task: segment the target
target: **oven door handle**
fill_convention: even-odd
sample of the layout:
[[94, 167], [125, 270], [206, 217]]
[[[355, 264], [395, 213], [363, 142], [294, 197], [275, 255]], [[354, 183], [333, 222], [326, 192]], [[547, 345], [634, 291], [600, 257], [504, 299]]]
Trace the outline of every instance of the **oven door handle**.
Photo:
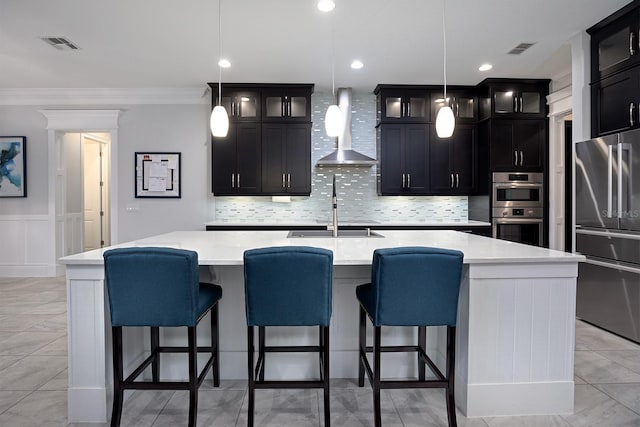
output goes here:
[[493, 222], [496, 224], [542, 224], [543, 220], [542, 218], [493, 218]]
[[542, 184], [540, 183], [495, 183], [493, 184], [494, 188], [504, 189], [503, 188], [509, 189], [526, 188], [542, 188]]

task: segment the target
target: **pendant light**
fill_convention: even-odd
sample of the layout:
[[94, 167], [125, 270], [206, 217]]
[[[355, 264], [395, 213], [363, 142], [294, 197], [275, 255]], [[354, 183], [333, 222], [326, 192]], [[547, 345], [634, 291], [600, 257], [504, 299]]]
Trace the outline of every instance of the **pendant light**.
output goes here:
[[439, 110], [436, 117], [436, 133], [439, 138], [448, 138], [452, 136], [455, 128], [455, 118], [452, 109], [449, 105], [446, 89], [446, 41], [445, 6], [446, 0], [443, 0], [442, 14], [443, 42], [443, 48], [444, 88], [444, 105]]
[[[329, 137], [337, 137], [342, 130], [343, 124], [341, 110], [337, 104], [333, 104], [329, 106], [325, 115], [325, 128], [326, 132]], [[331, 26], [331, 51], [332, 85], [332, 95], [335, 99], [336, 95], [335, 90], [335, 82], [334, 59], [334, 38], [333, 23]]]
[[[210, 126], [213, 137], [226, 137], [229, 129], [229, 118], [225, 107], [221, 104], [222, 96], [222, 89], [221, 80], [222, 66], [218, 63], [219, 72], [218, 93], [218, 102], [212, 112], [210, 120]], [[221, 58], [221, 4], [222, 0], [218, 0], [218, 53]]]

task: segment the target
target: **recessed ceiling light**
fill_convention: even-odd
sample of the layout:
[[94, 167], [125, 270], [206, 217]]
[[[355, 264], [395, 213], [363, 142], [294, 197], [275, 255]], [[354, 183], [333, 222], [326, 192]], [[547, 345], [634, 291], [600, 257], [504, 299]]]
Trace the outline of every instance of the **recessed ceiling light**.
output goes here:
[[223, 68], [229, 68], [231, 65], [230, 61], [224, 58], [219, 60], [218, 65]]
[[483, 64], [478, 68], [480, 72], [481, 70], [482, 72], [491, 70], [493, 68], [492, 64], [486, 63], [484, 64]]
[[319, 0], [317, 4], [317, 7], [320, 11], [324, 12], [328, 12], [332, 11], [335, 7], [335, 2], [332, 0]]
[[364, 67], [364, 65], [362, 61], [358, 60], [354, 60], [351, 64], [351, 68], [354, 69], [360, 69]]

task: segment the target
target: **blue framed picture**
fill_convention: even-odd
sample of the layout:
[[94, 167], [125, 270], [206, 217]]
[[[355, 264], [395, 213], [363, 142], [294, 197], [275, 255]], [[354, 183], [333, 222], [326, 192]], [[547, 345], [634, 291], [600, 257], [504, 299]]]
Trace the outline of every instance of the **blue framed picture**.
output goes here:
[[2, 136], [0, 139], [0, 197], [27, 197], [26, 153], [26, 137], [22, 136]]

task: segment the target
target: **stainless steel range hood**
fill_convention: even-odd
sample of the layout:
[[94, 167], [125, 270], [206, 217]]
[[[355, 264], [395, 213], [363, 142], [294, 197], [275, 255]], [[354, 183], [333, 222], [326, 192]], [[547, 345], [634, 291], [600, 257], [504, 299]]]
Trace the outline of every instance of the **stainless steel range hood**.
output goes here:
[[352, 122], [351, 117], [351, 108], [352, 88], [338, 88], [337, 93], [338, 105], [342, 115], [344, 126], [338, 137], [338, 146], [337, 150], [317, 161], [317, 166], [322, 167], [339, 166], [362, 167], [370, 167], [378, 163], [377, 161], [365, 155], [353, 150], [351, 147], [352, 140], [351, 129]]

